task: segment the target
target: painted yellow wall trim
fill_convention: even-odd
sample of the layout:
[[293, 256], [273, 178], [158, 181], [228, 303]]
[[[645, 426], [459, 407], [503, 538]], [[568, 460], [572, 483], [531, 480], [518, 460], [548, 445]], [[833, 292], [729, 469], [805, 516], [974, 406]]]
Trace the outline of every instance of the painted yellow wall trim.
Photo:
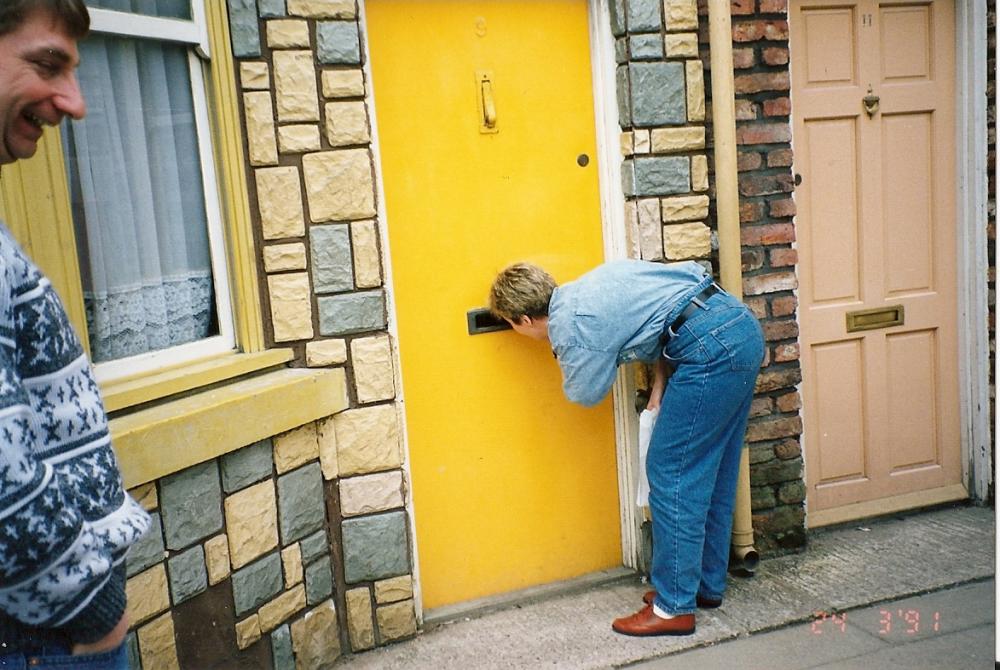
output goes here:
[[344, 369], [311, 370], [307, 369], [282, 369], [113, 419], [110, 423], [112, 438], [127, 489], [148, 482], [304, 424], [340, 412], [349, 406]]

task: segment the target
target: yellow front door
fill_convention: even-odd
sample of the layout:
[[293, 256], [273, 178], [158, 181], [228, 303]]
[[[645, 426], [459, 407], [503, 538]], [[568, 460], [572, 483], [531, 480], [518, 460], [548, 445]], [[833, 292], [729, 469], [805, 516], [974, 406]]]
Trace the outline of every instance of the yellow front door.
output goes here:
[[506, 331], [469, 335], [466, 312], [485, 305], [492, 277], [508, 263], [525, 259], [545, 266], [560, 283], [575, 277], [603, 260], [586, 0], [460, 1], [368, 0], [366, 10], [400, 352], [423, 606], [431, 608], [573, 577], [622, 564], [614, 431], [610, 399], [591, 410], [572, 405], [562, 397], [559, 369], [548, 346]]
[[790, 7], [795, 167], [803, 182], [796, 190], [800, 274], [800, 309], [808, 515], [810, 526], [963, 497], [958, 401], [955, 172], [954, 3], [950, 0], [911, 2], [851, 0], [833, 5], [822, 0], [798, 0]]

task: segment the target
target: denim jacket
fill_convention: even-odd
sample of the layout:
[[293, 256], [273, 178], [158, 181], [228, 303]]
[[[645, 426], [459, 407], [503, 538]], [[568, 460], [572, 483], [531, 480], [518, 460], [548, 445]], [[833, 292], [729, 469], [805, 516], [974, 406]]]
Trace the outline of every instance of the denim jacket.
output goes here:
[[618, 365], [636, 360], [651, 362], [660, 354], [660, 338], [666, 326], [674, 321], [689, 300], [712, 281], [702, 266], [694, 262], [663, 264], [632, 260], [620, 260], [604, 264], [578, 278], [555, 289], [549, 304], [548, 336], [562, 372], [564, 393], [571, 401], [590, 406], [602, 401], [613, 384]]

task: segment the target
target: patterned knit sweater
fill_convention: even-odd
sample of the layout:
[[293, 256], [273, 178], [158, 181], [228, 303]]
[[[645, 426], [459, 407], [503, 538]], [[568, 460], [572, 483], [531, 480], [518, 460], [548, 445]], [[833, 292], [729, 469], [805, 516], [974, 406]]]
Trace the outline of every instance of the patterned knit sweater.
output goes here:
[[124, 559], [127, 548], [149, 528], [149, 516], [123, 489], [102, 401], [87, 358], [51, 285], [0, 223], [0, 654], [24, 649], [39, 641], [56, 639], [84, 643], [99, 640], [114, 627], [124, 612]]

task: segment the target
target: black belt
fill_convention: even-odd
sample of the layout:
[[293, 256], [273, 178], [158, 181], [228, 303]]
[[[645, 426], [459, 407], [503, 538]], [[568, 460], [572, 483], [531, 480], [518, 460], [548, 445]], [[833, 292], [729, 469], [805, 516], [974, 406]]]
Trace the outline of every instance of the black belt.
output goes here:
[[679, 315], [668, 328], [666, 332], [676, 333], [683, 324], [690, 318], [696, 314], [699, 310], [704, 308], [703, 303], [714, 295], [724, 291], [714, 283], [708, 286], [695, 296], [691, 300], [684, 308]]

